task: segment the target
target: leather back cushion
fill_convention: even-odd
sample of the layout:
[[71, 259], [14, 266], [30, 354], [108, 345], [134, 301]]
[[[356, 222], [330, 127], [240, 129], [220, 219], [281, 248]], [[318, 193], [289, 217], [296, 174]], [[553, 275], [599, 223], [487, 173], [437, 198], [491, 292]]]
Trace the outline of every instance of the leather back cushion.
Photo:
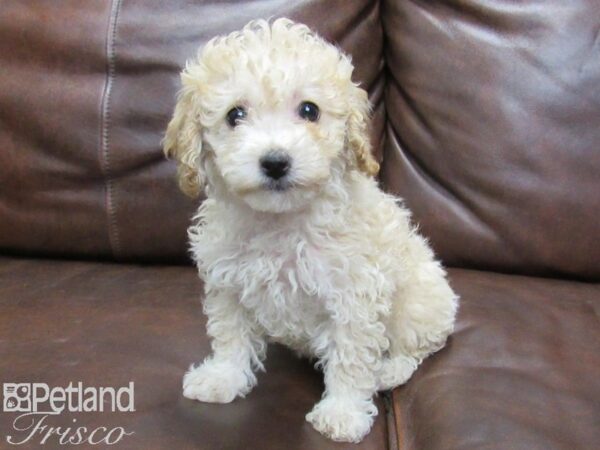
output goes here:
[[373, 138], [377, 150], [383, 133], [382, 35], [378, 2], [369, 0], [273, 1], [205, 1], [117, 0], [101, 2], [18, 0], [4, 0], [0, 14], [0, 250], [5, 252], [112, 258], [120, 260], [186, 261], [186, 229], [196, 204], [178, 191], [174, 177], [176, 163], [164, 160], [160, 143], [175, 102], [181, 67], [207, 39], [239, 28], [251, 19], [284, 16], [307, 23], [355, 57], [356, 79], [369, 89], [377, 110]]
[[382, 5], [387, 61], [390, 75], [386, 90], [387, 130], [382, 179], [388, 189], [401, 195], [439, 254], [448, 264], [508, 271], [593, 278], [600, 277], [600, 3], [596, 0], [527, 0], [512, 2], [501, 0], [389, 0]]

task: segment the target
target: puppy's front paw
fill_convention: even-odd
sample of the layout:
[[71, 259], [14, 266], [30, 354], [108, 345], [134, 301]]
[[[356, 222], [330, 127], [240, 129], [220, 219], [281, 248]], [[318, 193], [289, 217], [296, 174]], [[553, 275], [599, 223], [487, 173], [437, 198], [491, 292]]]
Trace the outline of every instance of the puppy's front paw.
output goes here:
[[306, 415], [306, 420], [313, 425], [314, 428], [322, 434], [335, 441], [352, 442], [356, 443], [361, 441], [370, 430], [377, 412], [377, 409], [371, 400], [352, 400], [327, 396], [314, 406], [313, 410]]
[[213, 403], [228, 403], [234, 400], [238, 396], [242, 397], [250, 391], [255, 383], [255, 379], [253, 375], [249, 375], [241, 369], [232, 363], [212, 360], [208, 360], [197, 367], [192, 366], [183, 379], [183, 394], [186, 398]]

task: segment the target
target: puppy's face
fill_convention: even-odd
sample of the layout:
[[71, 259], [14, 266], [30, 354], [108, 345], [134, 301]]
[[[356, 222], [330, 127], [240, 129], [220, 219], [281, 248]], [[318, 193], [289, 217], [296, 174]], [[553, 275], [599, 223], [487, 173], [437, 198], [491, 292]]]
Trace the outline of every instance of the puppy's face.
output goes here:
[[[209, 42], [196, 62], [189, 64], [182, 75], [184, 87], [177, 107], [185, 118], [178, 120], [178, 110], [167, 131], [165, 150], [176, 156], [184, 166], [196, 171], [188, 181], [198, 180], [205, 171], [208, 183], [227, 190], [257, 211], [284, 212], [302, 208], [313, 200], [332, 176], [333, 168], [354, 167], [368, 171], [377, 165], [370, 157], [366, 129], [368, 105], [365, 93], [351, 82], [352, 65], [349, 60], [334, 47], [313, 34], [304, 26], [280, 18], [271, 25], [264, 22], [252, 23], [240, 32]], [[183, 154], [179, 148], [187, 146]]]
[[257, 210], [279, 212], [301, 207], [317, 195], [323, 185], [330, 178], [333, 161], [341, 156], [345, 143], [345, 109], [338, 99], [343, 98], [344, 94], [334, 80], [321, 77], [318, 62], [308, 58], [269, 52], [269, 46], [264, 46], [258, 51], [246, 55], [248, 60], [234, 62], [226, 80], [216, 80], [205, 88], [205, 98], [209, 103], [214, 120], [205, 123], [203, 134], [204, 141], [212, 153], [211, 175], [222, 179], [229, 191]]

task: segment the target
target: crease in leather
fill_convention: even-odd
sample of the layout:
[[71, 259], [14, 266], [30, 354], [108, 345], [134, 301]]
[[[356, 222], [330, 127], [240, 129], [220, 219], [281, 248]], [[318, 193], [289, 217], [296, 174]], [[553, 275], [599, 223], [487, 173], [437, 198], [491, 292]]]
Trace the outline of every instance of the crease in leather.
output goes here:
[[[405, 450], [408, 448], [405, 444], [404, 438], [410, 430], [403, 428], [407, 426], [406, 422], [402, 418], [401, 401], [397, 399], [398, 391], [402, 389], [402, 387], [399, 387], [391, 391], [390, 396], [390, 400], [392, 404], [391, 408], [393, 412], [394, 418], [394, 425], [395, 429], [397, 446], [398, 450]], [[408, 402], [412, 403], [411, 398]]]
[[[373, 12], [379, 16], [381, 14], [377, 14], [377, 9], [379, 6], [379, 1], [372, 1], [366, 3], [363, 8], [358, 11], [355, 16], [350, 18], [350, 22], [348, 24], [345, 28], [346, 32], [339, 38], [339, 42], [342, 43], [347, 39], [351, 37], [352, 34], [359, 30], [360, 25], [366, 21], [368, 21]], [[381, 25], [380, 16], [378, 20]]]
[[[546, 79], [558, 87], [563, 91], [575, 96], [580, 102], [590, 106], [593, 109], [600, 109], [600, 103], [595, 101], [594, 97], [588, 94], [590, 92], [581, 91], [556, 75], [541, 62], [535, 56], [533, 52], [522, 49], [518, 49], [517, 52], [527, 63]], [[583, 59], [577, 72], [581, 73], [583, 66], [589, 61]], [[600, 29], [599, 27], [598, 33], [600, 33]]]
[[[428, 3], [428, 0], [423, 1], [421, 0], [412, 0], [408, 3], [411, 3], [420, 10], [422, 15], [426, 16], [428, 21], [434, 25], [438, 29], [442, 32], [450, 39], [454, 37], [453, 33], [449, 27], [450, 21], [443, 21], [437, 18], [435, 14], [431, 11], [436, 7]], [[446, 8], [452, 9], [452, 6], [446, 4]], [[437, 6], [440, 7], [439, 3]]]
[[[431, 7], [417, 0], [422, 10], [438, 28], [451, 37], [448, 27], [458, 27], [463, 32], [477, 40], [489, 42], [500, 46], [505, 45], [501, 35], [511, 33], [505, 30], [513, 24], [518, 23], [519, 18], [515, 12], [515, 8], [519, 9], [521, 14], [523, 9], [530, 9], [530, 16], [533, 21], [537, 8], [530, 5], [520, 5], [503, 8], [493, 4], [465, 3], [448, 2], [444, 4], [445, 8], [454, 13], [455, 17], [447, 21], [446, 28], [439, 27], [439, 20], [431, 12]], [[557, 76], [537, 58], [535, 52], [517, 44], [513, 41], [514, 52], [545, 78], [565, 92], [567, 92], [576, 97], [583, 103], [593, 108], [599, 108], [600, 104], [594, 98], [579, 90], [568, 82]], [[591, 40], [589, 53], [593, 54], [596, 47], [600, 42], [600, 28], [599, 26]], [[494, 15], [511, 14], [515, 17], [510, 20], [496, 21]], [[578, 73], [582, 72], [585, 66], [592, 58], [586, 57], [581, 58], [580, 66], [578, 68]], [[482, 23], [482, 18], [487, 18], [487, 23]], [[528, 20], [527, 16], [519, 20]]]
[[101, 104], [100, 160], [105, 186], [105, 204], [107, 216], [107, 223], [109, 240], [112, 254], [116, 259], [121, 253], [121, 249], [116, 210], [115, 191], [114, 186], [112, 169], [110, 165], [110, 138], [109, 134], [110, 122], [110, 100], [116, 71], [115, 68], [115, 56], [114, 47], [118, 18], [121, 5], [121, 0], [112, 0], [106, 38], [106, 75]]
[[[399, 133], [390, 120], [390, 130], [387, 134], [391, 134], [392, 138], [406, 161], [407, 167], [416, 177], [420, 177], [429, 186], [444, 197], [453, 199], [451, 203], [459, 207], [463, 216], [470, 217], [470, 222], [476, 224], [476, 228], [483, 232], [493, 241], [504, 241], [504, 251], [511, 253], [511, 258], [518, 254], [519, 249], [508, 245], [510, 241], [506, 239], [500, 239], [500, 234], [481, 213], [476, 215], [477, 205], [469, 201], [468, 197], [462, 196], [447, 183], [443, 183], [441, 179], [435, 177], [432, 171], [427, 169], [426, 165], [419, 159], [415, 153], [410, 151], [409, 146], [404, 144]], [[415, 102], [404, 88], [391, 70], [391, 74], [388, 78], [396, 88], [398, 95], [403, 99], [404, 103], [428, 136], [440, 149], [444, 147], [435, 136], [433, 128], [425, 115], [418, 108]], [[383, 157], [384, 163], [387, 158]]]
[[388, 450], [402, 450], [399, 438], [399, 429], [397, 425], [397, 421], [398, 419], [395, 412], [396, 405], [393, 399], [393, 392], [388, 390], [380, 394], [383, 398], [383, 402], [386, 413], [386, 424], [388, 439]]
[[374, 117], [377, 113], [380, 106], [382, 108], [382, 112], [383, 118], [382, 117], [383, 124], [381, 127], [381, 131], [378, 137], [379, 147], [375, 156], [380, 166], [380, 169], [376, 177], [377, 180], [381, 181], [381, 176], [382, 172], [381, 169], [383, 165], [384, 160], [385, 146], [387, 142], [386, 124], [387, 120], [387, 114], [384, 103], [382, 101], [382, 105], [378, 105], [377, 109], [374, 109], [373, 113]]
[[[425, 184], [431, 187], [434, 192], [443, 197], [450, 198], [454, 209], [456, 208], [460, 209], [462, 215], [469, 217], [470, 221], [476, 223], [478, 228], [485, 229], [487, 234], [495, 240], [499, 239], [493, 228], [479, 216], [475, 214], [473, 208], [470, 208], [469, 202], [464, 199], [439, 179], [435, 178], [431, 172], [427, 170], [424, 164], [422, 164], [414, 154], [407, 150], [407, 146], [403, 144], [392, 123], [389, 122], [388, 136], [392, 138], [400, 152], [403, 156], [411, 172], [417, 177], [425, 179]], [[399, 195], [403, 198], [402, 193]]]
[[[375, 126], [379, 114], [383, 115], [380, 120], [382, 121], [381, 130], [377, 137], [378, 148], [373, 147], [372, 152], [377, 161], [381, 167], [384, 157], [386, 134], [387, 112], [385, 105], [385, 84], [387, 78], [385, 74], [385, 66], [383, 65], [381, 69], [367, 90], [370, 94], [371, 98], [371, 127], [370, 134], [372, 137], [376, 128]], [[378, 180], [381, 175], [381, 171], [376, 176]]]
[[389, 78], [396, 88], [398, 93], [418, 121], [427, 133], [430, 139], [436, 141], [437, 145], [440, 146], [433, 131], [433, 127], [416, 105], [415, 101], [412, 99], [406, 90], [402, 85], [402, 83], [398, 80], [393, 71], [391, 71], [391, 76]]

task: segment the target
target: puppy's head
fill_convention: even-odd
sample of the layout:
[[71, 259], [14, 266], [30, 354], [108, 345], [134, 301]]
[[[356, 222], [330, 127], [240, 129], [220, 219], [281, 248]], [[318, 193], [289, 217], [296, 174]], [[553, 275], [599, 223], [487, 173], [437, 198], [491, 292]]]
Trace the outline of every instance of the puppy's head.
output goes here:
[[197, 195], [206, 182], [216, 189], [224, 189], [257, 211], [284, 212], [301, 208], [318, 195], [322, 188], [331, 178], [334, 167], [362, 171], [369, 175], [375, 175], [379, 167], [371, 155], [367, 128], [369, 105], [366, 92], [351, 81], [353, 67], [348, 57], [304, 26], [285, 19], [279, 19], [270, 24], [265, 21], [252, 22], [238, 32], [209, 41], [195, 60], [189, 61], [181, 76], [183, 86], [164, 140], [164, 152], [179, 162], [178, 176], [181, 189], [191, 196]]

